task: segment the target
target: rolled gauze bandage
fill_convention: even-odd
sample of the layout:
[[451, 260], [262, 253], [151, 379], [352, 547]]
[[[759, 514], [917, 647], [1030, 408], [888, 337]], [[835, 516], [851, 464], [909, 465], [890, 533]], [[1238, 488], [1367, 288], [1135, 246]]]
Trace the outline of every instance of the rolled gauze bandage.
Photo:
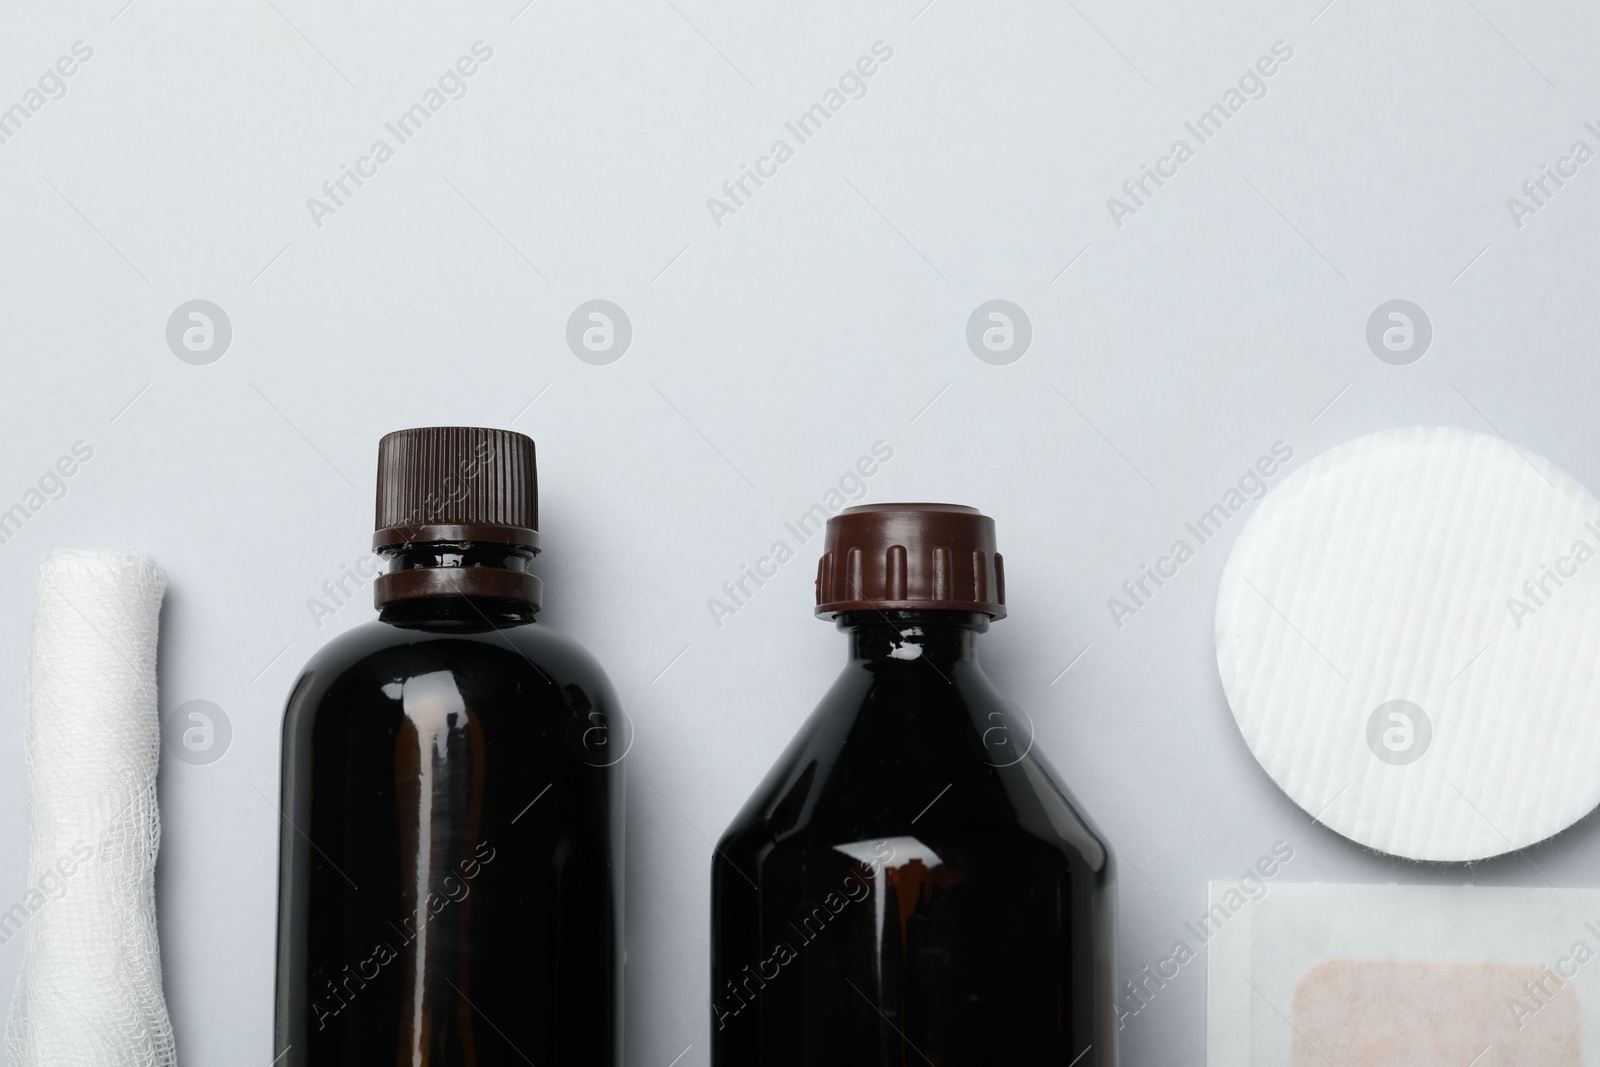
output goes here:
[[162, 989], [154, 900], [154, 871], [159, 841], [156, 781], [159, 758], [156, 664], [158, 619], [165, 579], [150, 558], [105, 552], [62, 551], [42, 560], [30, 663], [25, 747], [29, 829], [28, 885], [24, 904], [0, 918], [0, 924], [23, 924], [24, 961], [7, 1022], [6, 1050], [11, 1067], [82, 1065], [165, 1067], [175, 1064], [174, 1041]]

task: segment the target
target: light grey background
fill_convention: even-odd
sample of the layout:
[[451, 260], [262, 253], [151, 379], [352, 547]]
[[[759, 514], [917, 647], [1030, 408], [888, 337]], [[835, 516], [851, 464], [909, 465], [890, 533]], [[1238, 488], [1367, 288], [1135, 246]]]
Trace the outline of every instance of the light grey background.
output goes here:
[[[1425, 869], [1369, 854], [1316, 825], [1273, 787], [1244, 748], [1221, 695], [1210, 642], [1215, 583], [1243, 513], [1120, 629], [1105, 605], [1278, 440], [1294, 448], [1290, 471], [1330, 446], [1379, 428], [1436, 422], [1502, 434], [1599, 486], [1592, 350], [1600, 162], [1590, 162], [1519, 228], [1505, 202], [1600, 120], [1600, 18], [1586, 5], [1485, 0], [980, 4], [964, 0], [737, 7], [694, 0], [325, 5], [296, 0], [110, 0], [0, 6], [0, 109], [15, 104], [79, 40], [94, 54], [0, 149], [0, 296], [4, 309], [0, 507], [10, 507], [78, 440], [95, 454], [0, 550], [0, 905], [24, 896], [23, 671], [37, 556], [55, 545], [148, 550], [171, 574], [162, 642], [162, 705], [212, 700], [232, 721], [231, 748], [209, 766], [164, 759], [160, 908], [168, 1000], [187, 1063], [266, 1067], [270, 1054], [279, 715], [297, 666], [334, 633], [371, 616], [366, 591], [318, 628], [306, 602], [367, 551], [376, 438], [399, 426], [461, 422], [511, 426], [538, 439], [548, 620], [591, 646], [610, 669], [638, 731], [628, 767], [627, 1060], [631, 1067], [706, 1064], [709, 845], [841, 666], [843, 639], [809, 616], [815, 542], [719, 628], [706, 605], [880, 439], [894, 448], [864, 498], [968, 501], [998, 519], [1012, 614], [983, 640], [990, 673], [1035, 718], [1041, 746], [1121, 853], [1119, 959], [1125, 975], [1164, 957], [1206, 905], [1205, 880], [1235, 878], [1280, 840], [1293, 845], [1280, 879], [1590, 885], [1600, 880], [1600, 830], [1592, 820], [1528, 855], [1466, 868]], [[1201, 1064], [1205, 979], [1202, 960], [1184, 967], [1122, 1031], [1125, 1064]], [[1278, 40], [1294, 55], [1138, 212], [1115, 225], [1106, 200], [1160, 156]], [[166, 344], [168, 316], [192, 299], [213, 300], [232, 321], [232, 347], [209, 366], [181, 362]], [[583, 362], [566, 346], [568, 316], [592, 299], [613, 300], [632, 320], [632, 346], [609, 366]], [[1368, 316], [1395, 298], [1424, 308], [1434, 339], [1420, 362], [1391, 366], [1367, 347]], [[1018, 362], [993, 366], [967, 348], [968, 316], [995, 298], [1025, 309], [1033, 342]], [[480, 39], [494, 54], [406, 145], [384, 130]], [[880, 40], [894, 56], [803, 146], [784, 130]], [[397, 152], [319, 228], [305, 202], [383, 136]], [[719, 228], [705, 202], [782, 137], [796, 154]], [[0, 947], [0, 989], [10, 991], [21, 957], [18, 940]]]

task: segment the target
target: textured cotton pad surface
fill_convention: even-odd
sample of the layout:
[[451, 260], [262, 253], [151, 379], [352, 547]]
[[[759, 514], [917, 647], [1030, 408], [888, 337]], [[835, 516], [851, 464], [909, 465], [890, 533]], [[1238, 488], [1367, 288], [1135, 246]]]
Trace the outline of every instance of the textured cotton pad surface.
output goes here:
[[1367, 435], [1325, 453], [1290, 475], [1259, 507], [1242, 531], [1223, 572], [1216, 614], [1217, 658], [1224, 690], [1244, 739], [1263, 768], [1300, 807], [1339, 833], [1380, 851], [1420, 860], [1478, 860], [1531, 845], [1578, 821], [1600, 801], [1600, 500], [1550, 462], [1498, 438], [1451, 428], [1410, 428]]

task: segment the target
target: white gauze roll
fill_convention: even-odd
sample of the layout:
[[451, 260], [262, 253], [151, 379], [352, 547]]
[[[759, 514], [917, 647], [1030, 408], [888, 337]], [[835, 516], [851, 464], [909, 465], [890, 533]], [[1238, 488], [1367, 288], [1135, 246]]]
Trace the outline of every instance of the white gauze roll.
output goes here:
[[28, 708], [25, 738], [29, 847], [23, 966], [11, 1006], [5, 1046], [11, 1067], [56, 1067], [86, 1065], [169, 1067], [176, 1062], [173, 1034], [163, 996], [154, 897], [154, 872], [159, 842], [156, 782], [160, 747], [156, 679], [158, 618], [165, 578], [149, 557], [103, 552], [60, 551], [43, 558], [28, 677]]

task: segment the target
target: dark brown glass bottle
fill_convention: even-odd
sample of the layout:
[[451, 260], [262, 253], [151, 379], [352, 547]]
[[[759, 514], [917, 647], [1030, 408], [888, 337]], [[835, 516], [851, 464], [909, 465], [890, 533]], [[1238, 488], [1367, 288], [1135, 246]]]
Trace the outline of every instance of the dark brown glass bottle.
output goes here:
[[388, 435], [380, 445], [377, 551], [387, 564], [374, 585], [380, 617], [341, 636], [317, 653], [294, 686], [284, 720], [276, 1048], [279, 1065], [417, 1067], [620, 1063], [621, 904], [624, 731], [614, 691], [590, 654], [536, 620], [541, 584], [527, 569], [538, 547], [533, 442], [518, 433], [467, 428], [427, 428]]
[[975, 638], [1004, 613], [1003, 573], [991, 521], [968, 507], [920, 504], [852, 507], [830, 521], [818, 581], [818, 615], [834, 618], [851, 642], [846, 668], [720, 841], [712, 864], [712, 1019], [714, 1067], [990, 1067], [995, 1064], [1105, 1067], [1114, 1064], [1110, 854], [1032, 744], [1032, 726], [1020, 708], [1003, 700], [976, 661]]

